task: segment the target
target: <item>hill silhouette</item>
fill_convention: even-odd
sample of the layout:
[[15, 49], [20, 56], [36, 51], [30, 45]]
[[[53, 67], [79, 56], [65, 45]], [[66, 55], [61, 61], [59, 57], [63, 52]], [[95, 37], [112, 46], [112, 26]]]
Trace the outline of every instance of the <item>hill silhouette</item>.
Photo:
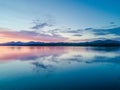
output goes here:
[[82, 42], [73, 43], [69, 42], [52, 42], [48, 43], [42, 42], [36, 42], [32, 41], [28, 42], [13, 42], [1, 43], [0, 45], [3, 46], [120, 46], [120, 41], [110, 40], [94, 40], [96, 41]]

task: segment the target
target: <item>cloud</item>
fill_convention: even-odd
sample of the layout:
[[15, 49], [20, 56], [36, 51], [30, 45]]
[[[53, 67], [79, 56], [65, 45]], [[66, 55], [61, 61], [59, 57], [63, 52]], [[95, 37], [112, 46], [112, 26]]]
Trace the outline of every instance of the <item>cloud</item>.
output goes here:
[[[114, 22], [110, 22], [110, 25], [106, 27], [102, 28], [98, 28], [98, 29], [93, 28], [77, 29], [73, 29], [70, 27], [64, 28], [66, 27], [61, 28], [57, 28], [55, 25], [54, 26], [52, 22], [50, 22], [51, 20], [42, 21], [38, 19], [33, 22], [34, 26], [30, 28], [35, 31], [27, 32], [28, 33], [34, 36], [35, 35], [40, 36], [38, 35], [43, 36], [47, 36], [51, 37], [62, 38], [66, 39], [66, 41], [71, 41], [75, 42], [80, 41], [92, 40], [101, 39], [116, 39], [117, 37], [117, 41], [120, 37], [120, 27], [116, 27], [115, 23]], [[25, 30], [24, 33], [26, 33]]]
[[119, 40], [120, 38], [120, 27], [114, 27], [116, 28], [112, 28], [102, 29], [104, 28], [97, 29], [91, 28], [81, 29], [77, 29], [65, 28], [61, 28], [49, 30], [46, 32], [48, 32], [52, 35], [50, 36], [57, 36], [61, 37], [68, 38], [68, 41], [74, 41], [72, 42], [83, 41], [89, 40], [104, 39], [110, 39]]
[[[108, 28], [108, 29], [89, 29], [90, 31], [92, 31], [95, 35], [107, 35], [108, 34], [120, 35], [120, 27], [117, 27], [117, 28]], [[87, 30], [88, 30], [88, 29]]]
[[34, 25], [36, 26], [31, 27], [31, 29], [36, 29], [37, 30], [43, 28], [47, 26], [53, 26], [47, 23], [40, 23], [38, 24]]
[[17, 41], [21, 41], [25, 42], [32, 41], [47, 42], [59, 42], [66, 41], [66, 38], [57, 36], [57, 35], [52, 36], [40, 33], [38, 33], [34, 31], [0, 31], [0, 42], [6, 42]]
[[[120, 27], [104, 28], [96, 28], [98, 29], [93, 28], [77, 29], [73, 29], [69, 27], [65, 28], [66, 27], [57, 27], [49, 20], [44, 21], [37, 19], [38, 20], [34, 20], [33, 23], [34, 24], [32, 28], [31, 26], [31, 29], [25, 30], [21, 30], [17, 31], [9, 30], [2, 28], [0, 30], [1, 30], [0, 33], [0, 40], [2, 41], [9, 40], [7, 41], [16, 40], [31, 41], [52, 42], [76, 42], [85, 41], [101, 39], [109, 39], [120, 40]], [[115, 25], [114, 22], [109, 23], [112, 25]]]
[[18, 33], [20, 33], [29, 35], [36, 36], [40, 34], [34, 31], [27, 31], [23, 30]]
[[45, 30], [40, 30], [39, 32], [35, 30], [33, 31], [34, 30], [30, 31], [28, 30], [14, 31], [0, 31], [0, 38], [1, 42], [4, 41], [8, 40], [9, 41], [15, 40], [16, 41], [33, 41], [48, 42], [74, 42], [87, 41], [91, 40], [104, 39], [110, 39], [119, 40], [120, 38], [120, 28], [118, 27], [119, 28], [105, 29], [95, 29], [91, 28], [83, 29], [67, 29], [69, 28], [65, 29], [65, 28], [54, 29], [43, 31]]
[[54, 25], [51, 23], [48, 22], [50, 21], [41, 21], [38, 19], [33, 21], [34, 26], [31, 27], [31, 29], [33, 29], [37, 30], [41, 29], [45, 27], [50, 27]]
[[72, 36], [79, 36], [79, 37], [83, 35], [79, 34], [75, 34]]
[[100, 39], [113, 39], [117, 40], [120, 39], [120, 27], [114, 27], [116, 28], [112, 28], [102, 29], [104, 28], [100, 29], [88, 28], [84, 29], [80, 29], [74, 30], [66, 31], [66, 33], [72, 33], [73, 38], [76, 37], [80, 38], [78, 39], [84, 39], [82, 38], [91, 40]]

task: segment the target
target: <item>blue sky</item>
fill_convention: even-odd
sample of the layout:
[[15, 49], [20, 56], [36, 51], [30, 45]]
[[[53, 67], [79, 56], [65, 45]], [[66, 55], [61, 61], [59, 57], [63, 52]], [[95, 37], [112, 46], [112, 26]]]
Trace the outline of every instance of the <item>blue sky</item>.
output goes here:
[[[41, 31], [43, 31], [42, 34], [45, 33], [49, 33], [49, 29], [59, 29], [59, 30], [63, 29], [67, 31], [66, 28], [68, 29], [68, 28], [72, 29], [72, 31], [79, 29], [92, 28], [100, 28], [119, 27], [120, 23], [120, 9], [119, 5], [120, 1], [118, 0], [0, 0], [0, 27], [3, 28], [7, 28], [11, 30], [11, 31], [15, 31], [28, 30], [32, 28], [30, 27], [34, 27], [34, 23], [32, 22], [35, 21], [35, 22], [39, 20], [40, 21], [36, 23], [42, 24], [44, 26], [48, 26], [42, 30]], [[68, 33], [64, 33], [64, 35], [60, 31], [60, 35], [66, 36], [68, 35], [70, 37]], [[37, 29], [37, 33], [40, 31], [41, 30], [38, 31]], [[35, 31], [36, 31], [36, 30], [32, 30]], [[77, 37], [72, 37], [75, 38]]]

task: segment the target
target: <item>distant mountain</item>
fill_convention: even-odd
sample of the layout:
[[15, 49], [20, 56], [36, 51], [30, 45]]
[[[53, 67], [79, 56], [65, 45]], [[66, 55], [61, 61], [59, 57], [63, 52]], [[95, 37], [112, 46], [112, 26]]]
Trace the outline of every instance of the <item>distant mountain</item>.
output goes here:
[[110, 40], [94, 40], [96, 41], [84, 42], [73, 43], [67, 42], [69, 43], [65, 42], [53, 42], [49, 43], [41, 42], [33, 42], [35, 41], [27, 42], [9, 42], [0, 44], [2, 46], [120, 46], [120, 41]]
[[39, 45], [45, 43], [43, 42], [36, 42], [32, 41], [28, 42], [22, 42], [18, 41], [20, 42], [9, 42], [0, 44], [0, 45], [9, 46], [26, 46]]
[[91, 46], [120, 46], [120, 41], [112, 40], [96, 40], [94, 41], [86, 43]]

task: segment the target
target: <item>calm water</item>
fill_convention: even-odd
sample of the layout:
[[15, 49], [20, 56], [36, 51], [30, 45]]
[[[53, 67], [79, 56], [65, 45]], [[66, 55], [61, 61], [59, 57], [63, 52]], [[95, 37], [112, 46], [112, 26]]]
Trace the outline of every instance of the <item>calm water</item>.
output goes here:
[[1, 46], [0, 49], [0, 90], [120, 90], [120, 48], [116, 47], [106, 47], [108, 48], [102, 47], [11, 47]]

